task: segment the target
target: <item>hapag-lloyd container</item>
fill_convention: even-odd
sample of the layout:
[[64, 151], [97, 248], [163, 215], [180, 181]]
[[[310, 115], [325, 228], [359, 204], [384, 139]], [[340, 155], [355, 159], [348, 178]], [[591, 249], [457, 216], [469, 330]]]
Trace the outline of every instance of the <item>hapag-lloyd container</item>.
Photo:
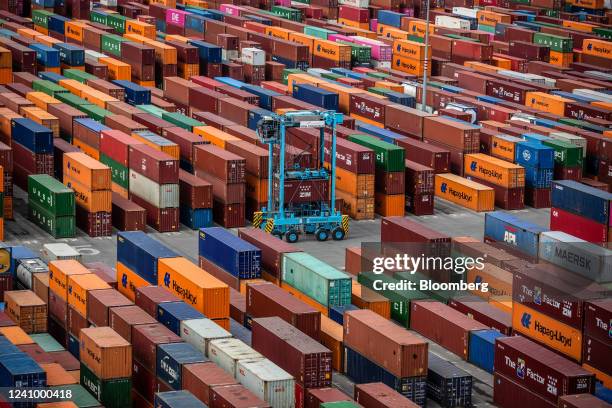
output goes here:
[[535, 258], [538, 256], [538, 244], [540, 241], [540, 234], [547, 229], [530, 222], [522, 220], [509, 213], [498, 211], [485, 214], [485, 238], [497, 242], [505, 243], [508, 247]]
[[550, 401], [556, 403], [559, 397], [567, 394], [590, 393], [594, 391], [595, 382], [594, 375], [590, 373], [575, 363], [541, 346], [522, 336], [515, 336], [496, 339], [495, 362], [495, 371], [509, 378]]
[[182, 373], [185, 365], [190, 364], [204, 362], [206, 359], [202, 353], [190, 344], [181, 342], [171, 343], [158, 345], [157, 349], [156, 366], [156, 371], [157, 377], [163, 381], [172, 389], [177, 390], [182, 388]]
[[199, 350], [204, 355], [208, 357], [209, 353], [209, 345], [212, 340], [231, 338], [232, 335], [212, 320], [205, 318], [194, 319], [184, 320], [180, 322], [180, 330], [179, 334], [186, 342], [191, 344]]
[[69, 176], [93, 191], [98, 190], [111, 190], [111, 175], [110, 168], [83, 153], [78, 153], [67, 153], [63, 155], [64, 172], [64, 176]]
[[178, 257], [178, 254], [168, 248], [145, 233], [140, 231], [133, 231], [131, 232], [119, 232], [117, 235], [117, 260], [139, 275], [151, 282], [157, 282], [158, 260], [162, 258], [171, 258]]
[[567, 180], [559, 180], [553, 182], [551, 189], [551, 202], [554, 207], [576, 214], [594, 221], [599, 224], [612, 225], [611, 208], [612, 194], [600, 190], [575, 181]]
[[209, 349], [208, 358], [235, 378], [237, 377], [237, 363], [241, 360], [252, 360], [261, 359], [265, 358], [262, 354], [238, 339], [232, 338], [222, 339], [211, 340], [209, 343]]
[[109, 327], [92, 327], [80, 329], [80, 355], [83, 363], [87, 365], [95, 375], [101, 379], [118, 378], [130, 377], [132, 373], [132, 367], [131, 363], [132, 355], [132, 345], [125, 340]]
[[199, 255], [215, 263], [223, 268], [236, 277], [243, 279], [259, 278], [261, 271], [260, 261], [261, 257], [261, 250], [249, 243], [235, 236], [225, 229], [217, 227], [201, 228], [199, 235]]
[[261, 250], [261, 266], [264, 271], [269, 273], [276, 278], [280, 277], [281, 273], [282, 257], [284, 253], [301, 252], [301, 250], [293, 245], [288, 243], [273, 236], [258, 228], [242, 228], [237, 231], [239, 237], [257, 247]]
[[268, 359], [258, 359], [254, 360], [242, 360], [238, 361], [237, 366], [236, 379], [248, 389], [260, 398], [268, 403], [274, 408], [284, 408], [294, 406], [295, 402], [295, 383], [294, 379], [291, 375]]
[[475, 211], [490, 211], [494, 209], [495, 201], [495, 191], [491, 188], [471, 180], [449, 173], [437, 174], [435, 177], [435, 185], [434, 192], [435, 196], [458, 204]]
[[306, 253], [299, 252], [295, 253], [287, 253], [283, 254], [281, 280], [285, 283], [300, 291], [322, 305], [327, 307], [332, 306], [339, 306], [351, 303], [351, 292], [352, 286], [350, 277], [338, 270]]

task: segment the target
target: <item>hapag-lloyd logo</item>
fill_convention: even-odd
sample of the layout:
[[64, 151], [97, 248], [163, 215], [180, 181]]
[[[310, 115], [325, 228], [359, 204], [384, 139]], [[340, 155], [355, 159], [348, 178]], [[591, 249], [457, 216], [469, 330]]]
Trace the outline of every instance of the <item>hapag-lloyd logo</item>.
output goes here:
[[357, 102], [354, 104], [354, 108], [362, 114], [367, 114], [373, 117], [374, 118], [380, 118], [381, 116], [381, 112], [380, 108], [376, 107], [372, 107], [368, 106], [365, 102], [361, 101], [363, 102]]

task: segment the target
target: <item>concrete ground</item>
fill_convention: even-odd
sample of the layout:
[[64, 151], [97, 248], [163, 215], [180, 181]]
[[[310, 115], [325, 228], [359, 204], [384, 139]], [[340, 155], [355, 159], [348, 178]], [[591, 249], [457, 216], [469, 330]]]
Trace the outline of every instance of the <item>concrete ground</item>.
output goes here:
[[[15, 187], [14, 211], [15, 221], [5, 221], [5, 243], [9, 245], [24, 245], [38, 252], [44, 244], [52, 242], [66, 242], [81, 252], [85, 262], [101, 261], [113, 266], [116, 262], [116, 236], [109, 237], [91, 238], [79, 230], [75, 238], [55, 240], [41, 229], [27, 220], [27, 194]], [[324, 243], [317, 242], [311, 237], [304, 237], [297, 245], [305, 251], [339, 269], [344, 269], [344, 252], [346, 247], [359, 246], [363, 242], [380, 241], [380, 218], [373, 220], [351, 222], [349, 237], [342, 242], [331, 241]], [[435, 200], [435, 215], [416, 217], [410, 217], [434, 229], [455, 236], [472, 236], [482, 239], [484, 228], [484, 214], [471, 211], [442, 200]], [[490, 374], [467, 363], [452, 353], [435, 344], [430, 342], [430, 351], [440, 356], [466, 371], [474, 377], [473, 394], [473, 402], [476, 407], [492, 407], [492, 394], [493, 380]], [[197, 263], [198, 245], [197, 232], [183, 226], [181, 231], [172, 233], [160, 233], [148, 230], [154, 237], [182, 255]], [[518, 216], [546, 227], [549, 225], [549, 209], [529, 209], [514, 211]], [[337, 372], [334, 376], [334, 385], [351, 396], [353, 392], [353, 385], [349, 379]], [[232, 333], [250, 344], [250, 332], [232, 320]], [[429, 401], [427, 407], [439, 407], [435, 402]]]

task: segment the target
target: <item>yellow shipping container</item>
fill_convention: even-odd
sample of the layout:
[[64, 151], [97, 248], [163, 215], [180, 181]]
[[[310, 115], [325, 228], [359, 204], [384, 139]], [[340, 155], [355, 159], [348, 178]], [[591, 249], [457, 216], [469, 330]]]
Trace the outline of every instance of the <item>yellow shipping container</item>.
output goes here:
[[593, 39], [584, 39], [582, 51], [585, 54], [592, 55], [609, 59], [612, 59], [612, 42], [607, 40]]
[[120, 262], [117, 262], [116, 267], [116, 276], [118, 284], [118, 291], [132, 301], [135, 301], [135, 295], [136, 289], [141, 287], [154, 285], [156, 283], [150, 282], [141, 277], [126, 266]]
[[545, 345], [571, 358], [576, 361], [580, 361], [582, 357], [582, 335], [581, 331], [551, 318], [517, 302], [513, 303], [512, 322], [513, 329], [517, 332]]
[[[426, 21], [417, 19], [411, 19], [408, 24], [408, 33], [415, 35], [421, 38], [425, 38], [426, 28]], [[435, 25], [430, 23], [429, 30], [429, 34], [431, 35], [435, 34]]]
[[573, 52], [563, 53], [551, 50], [549, 54], [549, 61], [551, 64], [563, 67], [568, 68], [573, 61], [573, 56], [574, 56]]
[[84, 317], [88, 317], [87, 310], [87, 301], [88, 291], [100, 289], [112, 289], [106, 282], [96, 275], [92, 273], [87, 274], [73, 275], [68, 276], [68, 303], [70, 306]]
[[344, 86], [329, 82], [321, 82], [318, 87], [338, 94], [339, 98], [339, 105], [340, 111], [346, 114], [349, 114], [350, 96], [352, 94], [357, 94], [367, 92], [363, 90], [356, 88]]
[[[423, 75], [424, 69], [424, 65], [423, 61], [418, 60], [404, 57], [394, 54], [392, 60], [392, 66], [393, 68], [406, 73], [419, 76]], [[427, 72], [429, 76], [431, 73], [431, 64], [429, 64]]]
[[46, 111], [48, 110], [48, 105], [62, 103], [62, 102], [51, 96], [43, 92], [34, 91], [26, 93], [26, 99], [34, 103], [37, 107]]
[[565, 104], [569, 102], [573, 102], [572, 100], [556, 95], [549, 94], [544, 92], [527, 92], [525, 98], [526, 106], [542, 111], [556, 114], [564, 117], [565, 109]]
[[495, 194], [494, 189], [453, 174], [445, 173], [435, 175], [435, 196], [455, 203], [462, 206], [475, 211], [494, 211]]
[[520, 187], [524, 187], [525, 183], [525, 171], [522, 166], [480, 153], [475, 154], [469, 154], [464, 156], [464, 175], [478, 178], [499, 186], [510, 188]]
[[193, 132], [197, 135], [199, 135], [205, 140], [223, 149], [225, 149], [226, 142], [231, 141], [236, 141], [241, 140], [238, 138], [211, 126], [198, 126], [193, 128]]
[[67, 301], [68, 277], [72, 275], [89, 274], [92, 272], [76, 260], [56, 260], [49, 262], [49, 289], [58, 295], [63, 300]]
[[384, 25], [379, 25], [378, 30], [381, 36], [392, 39], [408, 40], [409, 33], [398, 28], [390, 26]]
[[317, 38], [316, 37], [301, 33], [291, 31], [289, 34], [288, 40], [299, 44], [308, 46], [309, 50], [309, 52], [312, 56], [312, 52], [314, 48], [314, 42]]
[[[398, 40], [400, 39], [394, 41], [393, 46], [393, 54], [417, 60], [425, 60], [425, 44], [413, 41], [407, 40]], [[428, 49], [428, 59], [431, 59], [432, 52], [432, 48], [430, 46]]]
[[164, 287], [172, 293], [211, 319], [229, 317], [229, 286], [183, 257], [176, 258], [167, 258], [158, 260], [158, 285]]

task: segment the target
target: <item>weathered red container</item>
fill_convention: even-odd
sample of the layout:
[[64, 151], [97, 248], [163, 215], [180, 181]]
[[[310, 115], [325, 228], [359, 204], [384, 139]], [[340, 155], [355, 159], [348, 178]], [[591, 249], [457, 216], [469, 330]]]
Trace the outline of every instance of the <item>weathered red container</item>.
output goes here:
[[80, 333], [81, 329], [89, 327], [89, 323], [86, 317], [82, 315], [74, 309], [68, 304], [67, 311], [67, 331], [71, 334], [77, 338], [79, 338]]
[[448, 301], [448, 306], [460, 312], [489, 327], [497, 330], [504, 335], [512, 335], [512, 318], [511, 314], [492, 306], [487, 301], [475, 296], [467, 296], [452, 299]]
[[169, 232], [178, 231], [180, 228], [179, 213], [179, 209], [170, 207], [161, 209], [152, 205], [145, 200], [131, 193], [129, 199], [146, 210], [147, 224], [155, 229], [159, 232]]
[[405, 160], [405, 188], [407, 194], [428, 194], [433, 193], [434, 187], [434, 169], [416, 162], [408, 160]]
[[[374, 173], [375, 167], [375, 154], [371, 149], [345, 139], [337, 138], [336, 147], [336, 165], [339, 167], [357, 174], [370, 174]], [[331, 157], [331, 141], [327, 137], [325, 143], [325, 161], [330, 163]]]
[[242, 325], [246, 324], [246, 297], [236, 290], [230, 287], [230, 317], [237, 322]]
[[562, 231], [579, 238], [587, 241], [600, 244], [608, 241], [608, 225], [598, 223], [592, 220], [563, 210], [558, 208], [552, 207], [551, 209], [550, 224], [550, 229], [554, 231]]
[[429, 117], [424, 120], [423, 133], [423, 137], [426, 139], [437, 141], [462, 150], [466, 153], [478, 152], [480, 147], [479, 134], [479, 130], [471, 125], [465, 125], [459, 122], [439, 117]]
[[539, 188], [525, 187], [525, 204], [532, 207], [537, 208], [547, 208], [551, 206], [551, 192], [550, 188]]
[[355, 384], [354, 397], [356, 402], [366, 408], [385, 408], [389, 407], [398, 408], [416, 408], [419, 406], [387, 385], [380, 382], [375, 383], [363, 384]]
[[406, 194], [405, 201], [406, 211], [418, 216], [425, 215], [434, 215], [434, 193], [419, 193], [417, 194]]
[[313, 339], [318, 340], [319, 338], [321, 313], [317, 310], [293, 296], [286, 291], [271, 283], [262, 283], [260, 284], [251, 284], [247, 285], [246, 295], [247, 303], [247, 319], [256, 318], [277, 316], [289, 323]]
[[381, 193], [390, 195], [395, 194], [404, 194], [406, 185], [405, 171], [393, 172], [387, 172], [380, 168], [376, 168], [375, 177], [375, 190]]
[[609, 355], [612, 355], [612, 346], [607, 342], [603, 342], [588, 335], [584, 335], [583, 340], [583, 345], [582, 362], [601, 371], [607, 375], [610, 375]]
[[509, 55], [516, 57], [522, 58], [529, 61], [531, 60], [535, 60], [547, 62], [549, 61], [549, 54], [550, 48], [547, 46], [521, 41], [509, 41]]
[[486, 92], [487, 95], [495, 97], [517, 103], [524, 104], [526, 92], [534, 91], [534, 88], [521, 84], [495, 79], [490, 79], [487, 81]]
[[319, 408], [321, 403], [332, 402], [349, 401], [353, 401], [349, 396], [345, 394], [337, 388], [312, 388], [306, 390], [306, 394], [304, 398], [304, 408]]
[[593, 300], [586, 303], [584, 310], [584, 333], [594, 338], [604, 342], [609, 341], [609, 325], [601, 324], [603, 323], [612, 321], [612, 299], [605, 299]]
[[230, 141], [226, 142], [225, 149], [229, 152], [233, 153], [238, 156], [244, 158], [245, 162], [245, 171], [248, 173], [261, 179], [266, 179], [268, 176], [268, 150], [254, 145], [246, 141], [241, 140], [239, 141]]
[[450, 243], [450, 237], [444, 234], [440, 233], [409, 219], [402, 217], [396, 216], [392, 217], [386, 217], [381, 220], [381, 242], [419, 242], [442, 243]]
[[76, 226], [92, 237], [110, 236], [112, 231], [112, 212], [98, 212], [94, 213], [88, 212], [83, 207], [76, 206]]
[[531, 390], [540, 396], [553, 403], [557, 403], [559, 397], [566, 394], [593, 393], [595, 384], [595, 376], [581, 367], [577, 364], [522, 336], [514, 336], [496, 339], [494, 364], [496, 373], [512, 378], [515, 382]]
[[212, 185], [208, 182], [189, 173], [183, 170], [179, 170], [179, 182], [180, 200], [181, 204], [187, 205], [190, 208], [212, 208]]
[[[301, 203], [319, 201], [329, 201], [329, 184], [328, 180], [324, 179], [298, 180], [287, 180], [286, 178], [284, 187], [285, 191], [285, 203]], [[273, 182], [278, 183], [278, 179]]]
[[433, 168], [436, 174], [442, 173], [446, 173], [450, 171], [450, 152], [440, 147], [409, 138], [397, 139], [397, 144], [405, 149], [405, 153], [406, 159], [420, 164], [426, 166]]
[[151, 405], [154, 400], [154, 396], [155, 392], [162, 392], [162, 389], [158, 389], [157, 384], [157, 379], [155, 374], [155, 370], [152, 371], [144, 366], [136, 360], [132, 360], [132, 367], [133, 374], [132, 379], [132, 386], [134, 391], [145, 399]]
[[218, 114], [226, 119], [230, 120], [240, 125], [244, 126], [248, 126], [248, 115], [250, 110], [255, 108], [250, 104], [227, 96], [218, 100]]
[[178, 183], [179, 162], [168, 155], [147, 145], [142, 144], [140, 145], [129, 145], [129, 168], [160, 184], [173, 184]]
[[602, 400], [593, 395], [589, 394], [574, 394], [560, 397], [558, 403], [558, 408], [606, 408], [606, 403]]
[[218, 178], [208, 173], [196, 169], [195, 172], [196, 177], [201, 178], [212, 185], [213, 199], [226, 204], [245, 203], [245, 196], [246, 188], [245, 183], [233, 183], [229, 184]]
[[200, 112], [198, 111], [217, 113], [219, 100], [227, 97], [223, 94], [214, 90], [201, 87], [193, 87], [189, 89], [189, 104], [192, 112]]
[[219, 116], [212, 112], [208, 111], [200, 111], [198, 112], [193, 112], [192, 115], [193, 118], [202, 122], [206, 123], [207, 126], [212, 126], [220, 130], [225, 131], [224, 126], [231, 126], [235, 125], [234, 122], [228, 120]]
[[[112, 129], [104, 132], [108, 133], [112, 133], [120, 131], [125, 133], [124, 137], [130, 135], [134, 132], [140, 131], [147, 130], [147, 128], [141, 124], [132, 120], [128, 117], [118, 114], [110, 115], [104, 118], [104, 124]], [[125, 140], [124, 144], [125, 143], [130, 144], [141, 144], [142, 142], [132, 139], [131, 141]], [[124, 148], [127, 150], [127, 147]]]
[[332, 361], [332, 355], [331, 351], [316, 341], [278, 317], [252, 319], [252, 347], [296, 378], [296, 383], [301, 383], [305, 388], [318, 387], [331, 387]]
[[227, 386], [223, 386], [213, 387], [210, 391], [208, 407], [212, 408], [270, 408], [269, 404], [263, 401], [242, 385], [231, 385]]
[[223, 226], [226, 228], [235, 228], [244, 227], [246, 222], [245, 217], [245, 204], [243, 203], [225, 204], [215, 199], [213, 201], [213, 218], [214, 222]]
[[190, 392], [201, 401], [208, 406], [210, 406], [210, 396], [213, 389], [219, 387], [231, 385], [237, 385], [238, 383], [234, 378], [216, 364], [211, 362], [189, 364], [184, 366], [182, 374], [182, 388]]
[[202, 138], [187, 130], [179, 127], [171, 127], [163, 129], [162, 136], [165, 138], [175, 143], [179, 146], [181, 159], [188, 163], [192, 163], [193, 159], [193, 150], [196, 145], [207, 144]]
[[243, 183], [245, 180], [245, 171], [246, 163], [245, 159], [238, 155], [222, 149], [214, 145], [199, 145], [194, 147], [194, 169], [203, 171], [212, 175], [226, 183]]
[[358, 94], [352, 93], [349, 98], [349, 113], [352, 115], [357, 115], [364, 118], [378, 123], [385, 124], [385, 107], [392, 104], [391, 102], [365, 94]]
[[141, 363], [144, 368], [155, 371], [157, 356], [156, 358], [157, 345], [164, 344], [182, 342], [182, 339], [160, 323], [152, 324], [134, 326], [132, 332], [133, 358]]
[[16, 346], [22, 351], [27, 354], [35, 361], [39, 364], [51, 364], [55, 362], [52, 357], [36, 343], [32, 344], [21, 344]]
[[494, 375], [494, 392], [493, 399], [494, 403], [503, 408], [556, 408], [557, 404], [548, 401], [539, 395], [533, 392], [528, 388], [522, 386], [510, 378], [514, 379], [514, 376], [505, 376], [496, 372]]
[[112, 193], [112, 222], [114, 227], [121, 231], [135, 231], [139, 230], [144, 231], [146, 228], [146, 210], [140, 206], [114, 192]]
[[301, 250], [293, 245], [286, 242], [258, 228], [247, 228], [238, 230], [238, 236], [242, 239], [254, 245], [261, 250], [261, 262], [262, 268], [276, 278], [280, 277], [282, 257], [283, 253], [301, 252]]
[[157, 316], [157, 308], [160, 303], [173, 302], [181, 301], [176, 296], [161, 286], [142, 286], [144, 287], [137, 288], [135, 294], [135, 304], [141, 308], [147, 313], [155, 319]]
[[507, 210], [514, 210], [523, 209], [525, 206], [525, 187], [508, 188], [497, 185], [476, 177], [468, 176], [467, 179], [472, 180], [480, 184], [484, 185], [493, 189], [495, 193], [495, 206]]
[[133, 306], [126, 306], [115, 308], [111, 308], [109, 312], [109, 318], [108, 325], [126, 340], [131, 342], [133, 328], [140, 325], [157, 324], [156, 318], [149, 315], [140, 307], [132, 305]]
[[132, 114], [132, 119], [137, 122], [140, 123], [153, 133], [160, 134], [162, 133], [164, 128], [172, 127], [176, 126], [169, 122], [151, 114], [147, 113]]
[[364, 309], [346, 312], [344, 316], [344, 323], [343, 328], [345, 345], [358, 352], [368, 359], [377, 364], [397, 377], [423, 376], [427, 372], [428, 350], [428, 343], [415, 336], [403, 328], [394, 324], [371, 310]]

